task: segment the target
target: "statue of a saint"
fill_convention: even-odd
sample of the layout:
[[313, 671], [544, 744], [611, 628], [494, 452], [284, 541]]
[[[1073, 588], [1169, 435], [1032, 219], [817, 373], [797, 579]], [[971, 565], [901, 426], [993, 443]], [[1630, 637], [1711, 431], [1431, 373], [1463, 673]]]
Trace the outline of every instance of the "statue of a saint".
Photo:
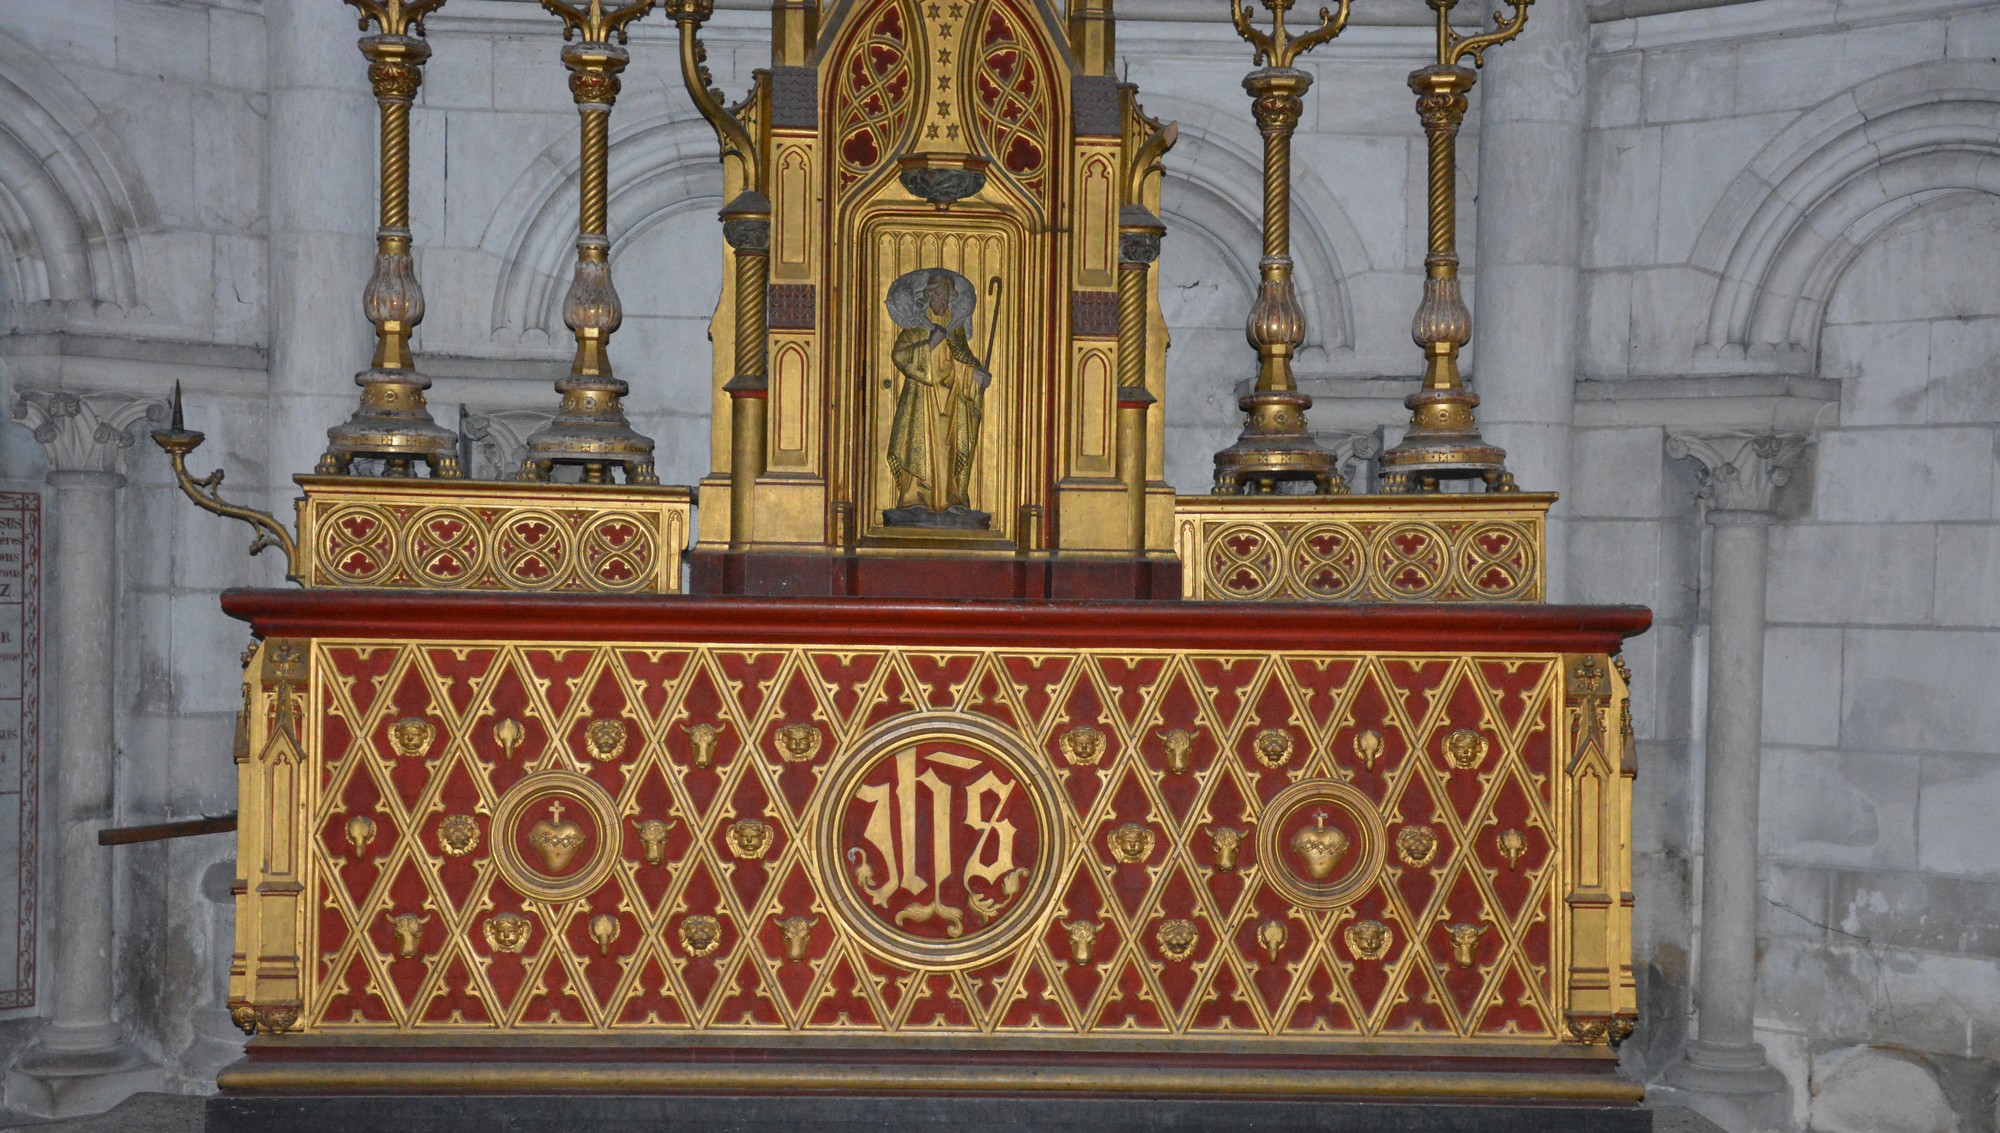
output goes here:
[[969, 491], [983, 417], [984, 394], [992, 380], [985, 363], [971, 352], [967, 336], [978, 295], [969, 280], [954, 271], [940, 268], [911, 270], [891, 283], [885, 303], [898, 329], [890, 357], [901, 378], [887, 452], [895, 490], [895, 504], [883, 514], [888, 525], [985, 529], [989, 516], [971, 507]]

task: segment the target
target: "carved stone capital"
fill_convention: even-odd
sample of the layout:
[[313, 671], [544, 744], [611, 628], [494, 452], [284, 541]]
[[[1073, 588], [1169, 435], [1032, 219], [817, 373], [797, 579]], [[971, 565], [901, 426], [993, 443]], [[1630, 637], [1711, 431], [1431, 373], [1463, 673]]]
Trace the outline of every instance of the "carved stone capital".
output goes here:
[[77, 393], [65, 391], [30, 391], [19, 393], [12, 408], [13, 418], [28, 427], [48, 455], [52, 472], [75, 472], [116, 473], [121, 451], [133, 447], [137, 435], [132, 427], [142, 421], [158, 424], [166, 422], [169, 410], [165, 401], [115, 393]]
[[1723, 521], [1724, 515], [1771, 512], [1775, 490], [1788, 483], [1801, 458], [1814, 439], [1806, 433], [1741, 432], [1670, 434], [1666, 445], [1670, 458], [1691, 459], [1699, 462], [1699, 498], [1706, 501], [1712, 522]]
[[1355, 491], [1368, 491], [1376, 481], [1376, 462], [1384, 449], [1379, 429], [1359, 430], [1333, 428], [1313, 430], [1313, 437], [1321, 446], [1333, 454], [1336, 469]]
[[554, 416], [551, 411], [539, 409], [505, 409], [489, 412], [466, 412], [461, 415], [457, 428], [469, 447], [470, 461], [466, 468], [467, 475], [477, 479], [506, 479], [519, 469], [527, 454], [527, 438], [538, 430], [548, 427]]

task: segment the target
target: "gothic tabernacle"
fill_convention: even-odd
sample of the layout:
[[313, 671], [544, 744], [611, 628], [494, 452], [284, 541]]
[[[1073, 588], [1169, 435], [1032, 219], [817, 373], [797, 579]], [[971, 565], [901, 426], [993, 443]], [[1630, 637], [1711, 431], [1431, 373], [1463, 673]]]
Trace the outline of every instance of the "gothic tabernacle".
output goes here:
[[1630, 784], [1635, 768], [1621, 642], [1649, 624], [1643, 608], [1544, 605], [1543, 517], [1553, 497], [1516, 491], [1500, 450], [1480, 439], [1455, 360], [1472, 327], [1457, 288], [1453, 192], [1455, 137], [1482, 56], [1523, 31], [1528, 0], [1487, 31], [1463, 35], [1437, 0], [1438, 52], [1411, 76], [1429, 149], [1431, 257], [1413, 332], [1425, 363], [1408, 436], [1384, 457], [1386, 496], [1353, 496], [1310, 433], [1290, 362], [1306, 333], [1289, 261], [1290, 137], [1311, 77], [1292, 64], [1345, 27], [1347, 2], [1290, 27], [1289, 0], [1216, 11], [1250, 44], [1249, 105], [1265, 141], [1263, 265], [1244, 364], [1243, 435], [1216, 458], [1216, 495], [1178, 499], [1162, 478], [1165, 330], [1158, 301], [1159, 176], [1177, 138], [1117, 76], [1110, 0], [775, 0], [770, 64], [740, 105], [712, 90], [700, 38], [709, 0], [668, 0], [688, 96], [714, 129], [723, 165], [724, 286], [714, 323], [712, 472], [696, 486], [659, 485], [650, 441], [627, 423], [611, 343], [621, 321], [606, 196], [627, 30], [656, 0], [542, 0], [580, 118], [578, 259], [564, 311], [577, 351], [515, 481], [464, 479], [449, 432], [430, 419], [408, 334], [424, 313], [408, 232], [409, 108], [433, 50], [421, 23], [444, 0], [352, 0], [382, 121], [382, 231], [364, 302], [381, 344], [299, 505], [296, 528], [226, 501], [185, 463], [203, 438], [180, 421], [155, 434], [195, 504], [252, 524], [300, 588], [229, 592], [224, 607], [252, 627], [237, 745], [241, 817], [231, 1012], [253, 1041], [215, 1104], [249, 1122], [259, 1099], [403, 1093], [1031, 1094], [1516, 1101], [1617, 1110], [1637, 1103], [1609, 1048], [1632, 1029]]

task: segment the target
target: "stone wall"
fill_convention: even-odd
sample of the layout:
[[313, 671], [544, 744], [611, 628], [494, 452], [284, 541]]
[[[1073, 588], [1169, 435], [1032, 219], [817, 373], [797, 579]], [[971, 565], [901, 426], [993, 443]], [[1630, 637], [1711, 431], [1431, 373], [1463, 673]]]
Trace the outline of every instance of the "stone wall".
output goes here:
[[[1532, 246], [1538, 232], [1504, 227], [1541, 186], [1583, 185], [1577, 298], [1549, 297], [1522, 337], [1575, 338], [1574, 404], [1506, 407], [1505, 421], [1574, 421], [1557, 598], [1651, 605], [1657, 626], [1631, 648], [1642, 755], [1637, 840], [1646, 1021], [1626, 1052], [1633, 1073], [1656, 1077], [1697, 1031], [1707, 571], [1695, 465], [1667, 458], [1668, 435], [1692, 429], [1815, 434], [1815, 454], [1779, 495], [1770, 545], [1757, 1034], [1792, 1086], [1791, 1124], [1825, 1130], [1992, 1129], [2000, 1034], [2000, 862], [1980, 827], [2000, 803], [2000, 475], [2000, 202], [2000, 12], [1971, 0], [1775, 0], [1602, 22], [1562, 40], [1562, 0], [1544, 0], [1530, 26], [1541, 69], [1482, 79], [1461, 145], [1461, 249], [1477, 314], [1477, 249]], [[331, 0], [20, 0], [0, 7], [0, 396], [68, 390], [147, 400], [183, 382], [192, 426], [210, 434], [193, 465], [230, 469], [229, 489], [276, 511], [346, 409], [368, 340], [358, 301], [373, 210], [373, 129], [351, 13]], [[572, 253], [576, 132], [550, 16], [518, 0], [455, 0], [430, 23], [435, 55], [413, 118], [413, 228], [430, 311], [415, 341], [441, 422], [468, 420], [475, 474], [502, 474], [547, 411], [569, 352], [558, 309]], [[1305, 60], [1316, 77], [1298, 142], [1294, 243], [1310, 331], [1299, 365], [1317, 430], [1346, 444], [1398, 432], [1420, 357], [1407, 336], [1423, 255], [1422, 144], [1404, 77], [1430, 50], [1422, 28], [1359, 23]], [[116, 821], [135, 822], [230, 809], [229, 731], [244, 633], [215, 607], [222, 587], [279, 583], [274, 563], [244, 557], [242, 532], [182, 502], [144, 437], [107, 457], [129, 480], [117, 493]], [[1258, 142], [1240, 86], [1248, 54], [1222, 20], [1127, 20], [1119, 41], [1150, 113], [1182, 124], [1163, 194], [1169, 477], [1183, 493], [1207, 490], [1210, 455], [1237, 433], [1235, 398], [1254, 370], [1240, 330], [1256, 271]], [[719, 285], [720, 180], [713, 139], [681, 91], [668, 24], [641, 22], [613, 129], [611, 221], [626, 324], [612, 344], [635, 424], [660, 442], [662, 479], [687, 484], [707, 470], [707, 322]], [[197, 1090], [237, 1048], [218, 1005], [229, 940], [227, 838], [115, 851], [117, 1012], [141, 1050]], [[1539, 83], [1588, 54], [1580, 166], [1496, 165], [1481, 194], [1481, 108], [1497, 88], [1513, 122], [1535, 116]], [[707, 33], [717, 86], [739, 92], [765, 56], [762, 16], [725, 10]], [[0, 425], [0, 480], [36, 482], [59, 460], [14, 425]], [[1478, 349], [1505, 329], [1482, 324], [1466, 358], [1492, 405], [1506, 404], [1508, 374], [1480, 371]]]

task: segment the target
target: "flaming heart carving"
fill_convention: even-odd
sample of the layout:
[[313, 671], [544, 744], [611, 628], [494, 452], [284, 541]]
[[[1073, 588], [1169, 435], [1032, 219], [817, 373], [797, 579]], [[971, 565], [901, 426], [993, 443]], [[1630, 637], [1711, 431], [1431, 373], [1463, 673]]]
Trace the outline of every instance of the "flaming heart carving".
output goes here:
[[1291, 840], [1291, 849], [1304, 860], [1306, 870], [1314, 880], [1323, 881], [1330, 877], [1349, 846], [1349, 837], [1339, 829], [1325, 825], [1326, 813], [1322, 810], [1314, 813], [1315, 825], [1298, 831]]
[[562, 818], [563, 804], [559, 799], [549, 803], [550, 818], [538, 821], [530, 830], [527, 842], [535, 849], [550, 872], [560, 873], [566, 870], [587, 840], [587, 835], [575, 821]]

